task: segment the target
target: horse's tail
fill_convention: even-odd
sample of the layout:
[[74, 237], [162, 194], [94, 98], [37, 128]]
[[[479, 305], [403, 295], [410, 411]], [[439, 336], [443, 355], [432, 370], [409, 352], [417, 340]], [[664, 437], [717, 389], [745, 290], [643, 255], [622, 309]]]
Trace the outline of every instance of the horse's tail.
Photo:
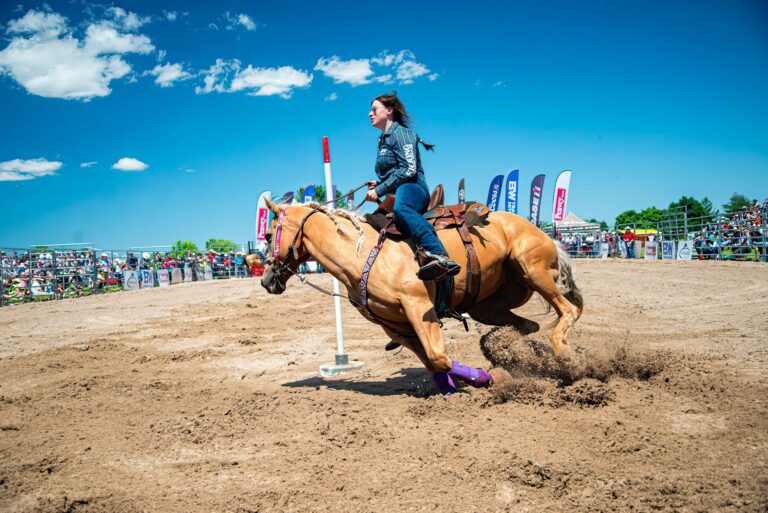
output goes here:
[[559, 241], [555, 241], [558, 255], [558, 264], [560, 275], [560, 279], [557, 284], [559, 289], [566, 299], [579, 309], [579, 316], [582, 313], [584, 304], [583, 297], [573, 278], [571, 259]]

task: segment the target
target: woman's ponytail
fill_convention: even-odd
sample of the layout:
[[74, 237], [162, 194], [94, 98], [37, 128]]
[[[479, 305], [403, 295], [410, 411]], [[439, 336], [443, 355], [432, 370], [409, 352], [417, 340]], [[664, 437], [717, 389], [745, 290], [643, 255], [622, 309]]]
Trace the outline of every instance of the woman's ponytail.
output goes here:
[[434, 151], [435, 144], [429, 144], [425, 142], [420, 138], [418, 138], [418, 142], [422, 144], [425, 149], [426, 150], [430, 151]]

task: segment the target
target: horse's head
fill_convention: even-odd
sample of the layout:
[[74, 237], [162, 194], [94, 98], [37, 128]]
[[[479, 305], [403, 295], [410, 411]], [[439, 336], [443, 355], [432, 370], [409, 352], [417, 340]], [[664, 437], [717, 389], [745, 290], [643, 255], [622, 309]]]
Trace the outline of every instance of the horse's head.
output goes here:
[[262, 286], [271, 294], [282, 294], [286, 288], [286, 283], [291, 276], [295, 274], [300, 264], [308, 260], [310, 256], [307, 252], [302, 239], [303, 234], [299, 232], [304, 216], [308, 213], [306, 209], [299, 206], [291, 207], [283, 205], [278, 205], [267, 198], [266, 203], [269, 209], [275, 214], [266, 236], [268, 247], [267, 260], [263, 262], [264, 270], [261, 282]]

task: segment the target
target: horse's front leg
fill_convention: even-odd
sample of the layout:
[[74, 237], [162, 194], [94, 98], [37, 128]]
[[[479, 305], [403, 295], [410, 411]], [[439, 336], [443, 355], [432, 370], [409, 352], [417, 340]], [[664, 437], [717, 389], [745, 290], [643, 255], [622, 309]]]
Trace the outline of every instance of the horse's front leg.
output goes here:
[[433, 306], [430, 302], [420, 301], [413, 301], [402, 305], [406, 315], [421, 343], [422, 351], [414, 350], [432, 374], [436, 386], [443, 396], [453, 395], [457, 390], [454, 380], [459, 379], [475, 387], [485, 387], [491, 384], [491, 376], [482, 369], [462, 366], [459, 362], [453, 361], [447, 357], [438, 318]]

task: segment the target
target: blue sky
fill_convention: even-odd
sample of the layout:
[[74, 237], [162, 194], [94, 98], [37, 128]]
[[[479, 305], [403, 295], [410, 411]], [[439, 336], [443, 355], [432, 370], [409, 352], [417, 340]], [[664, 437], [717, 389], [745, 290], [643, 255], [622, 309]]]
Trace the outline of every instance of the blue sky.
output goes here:
[[768, 5], [761, 1], [713, 2], [387, 2], [130, 2], [99, 4], [89, 2], [1, 3], [0, 52], [0, 193], [3, 199], [0, 246], [86, 241], [107, 249], [224, 237], [241, 243], [253, 238], [255, 202], [262, 189], [277, 194], [323, 180], [321, 136], [330, 136], [334, 181], [345, 191], [373, 177], [377, 133], [365, 117], [372, 97], [395, 88], [417, 121], [416, 130], [437, 152], [422, 155], [429, 184], [445, 183], [451, 200], [461, 177], [466, 177], [468, 197], [484, 201], [492, 176], [521, 169], [521, 213], [527, 213], [529, 181], [538, 173], [547, 173], [542, 215], [550, 216], [554, 178], [563, 169], [574, 170], [568, 208], [580, 216], [611, 220], [622, 210], [665, 205], [683, 195], [708, 196], [718, 207], [735, 191], [763, 200], [768, 194]]

